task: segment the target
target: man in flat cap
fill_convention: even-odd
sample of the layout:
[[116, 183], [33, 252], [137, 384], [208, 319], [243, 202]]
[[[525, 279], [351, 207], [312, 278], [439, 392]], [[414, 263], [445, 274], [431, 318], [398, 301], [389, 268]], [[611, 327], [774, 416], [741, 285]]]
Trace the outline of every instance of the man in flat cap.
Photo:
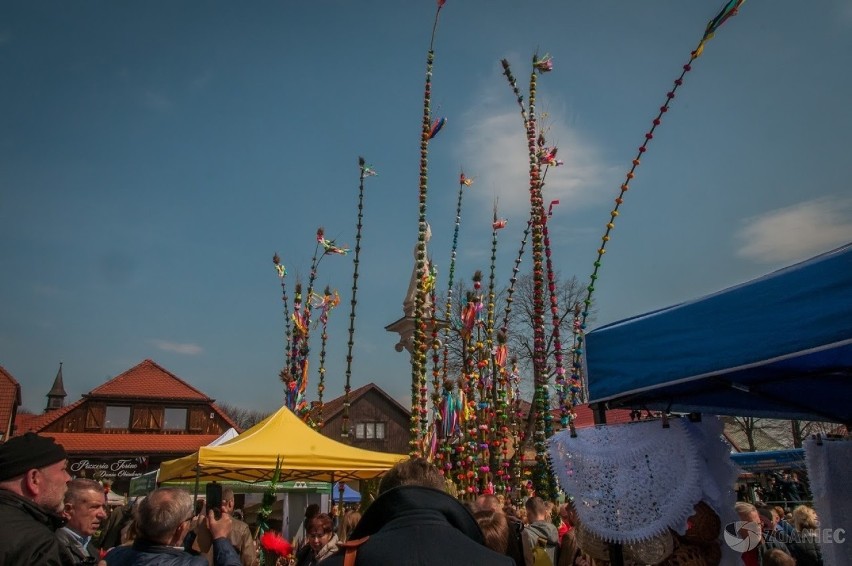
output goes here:
[[59, 516], [63, 509], [66, 484], [70, 479], [66, 469], [67, 457], [64, 448], [51, 438], [40, 436], [34, 433], [27, 433], [21, 436], [13, 437], [0, 446], [0, 527], [0, 564], [7, 566], [30, 565], [34, 564], [60, 566], [59, 547], [54, 532], [61, 523]]

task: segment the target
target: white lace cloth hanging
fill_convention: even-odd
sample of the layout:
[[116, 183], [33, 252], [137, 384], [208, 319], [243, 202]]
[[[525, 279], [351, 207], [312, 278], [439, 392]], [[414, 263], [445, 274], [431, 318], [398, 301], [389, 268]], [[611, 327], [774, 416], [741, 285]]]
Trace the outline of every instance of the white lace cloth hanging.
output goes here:
[[[729, 504], [733, 506], [733, 485], [736, 478], [736, 470], [720, 437], [722, 425], [716, 418], [706, 417], [699, 423], [691, 423], [683, 419], [672, 419], [669, 428], [663, 428], [661, 422], [656, 421], [600, 426], [579, 431], [577, 438], [572, 438], [567, 430], [554, 435], [550, 441], [550, 453], [554, 469], [563, 489], [574, 497], [578, 517], [588, 530], [604, 540], [615, 543], [631, 543], [650, 539], [671, 529], [681, 534], [685, 532], [688, 518], [694, 513], [694, 505], [704, 499], [723, 517], [729, 515], [720, 513]], [[721, 460], [721, 464], [708, 465], [708, 460]]]
[[[803, 442], [810, 486], [813, 496], [814, 507], [818, 515], [821, 529], [829, 529], [832, 534], [831, 542], [824, 540], [820, 546], [824, 564], [830, 566], [852, 564], [852, 543], [850, 535], [852, 522], [852, 440], [823, 440], [820, 445], [812, 438]], [[835, 529], [845, 529], [839, 535], [844, 538], [843, 542], [834, 539]]]
[[741, 470], [731, 458], [731, 445], [723, 439], [724, 425], [720, 418], [705, 415], [700, 423], [685, 422], [687, 433], [693, 436], [698, 447], [699, 453], [704, 462], [705, 470], [701, 475], [702, 500], [712, 508], [722, 520], [723, 525], [739, 519], [734, 510], [736, 495], [734, 487]]

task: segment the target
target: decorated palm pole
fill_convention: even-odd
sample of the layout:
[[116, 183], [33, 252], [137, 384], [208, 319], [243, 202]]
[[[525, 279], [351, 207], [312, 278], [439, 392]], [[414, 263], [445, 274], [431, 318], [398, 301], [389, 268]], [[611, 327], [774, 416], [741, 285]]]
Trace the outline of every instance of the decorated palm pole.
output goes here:
[[552, 476], [547, 454], [547, 431], [551, 429], [549, 422], [549, 409], [548, 372], [546, 350], [546, 336], [544, 324], [545, 307], [544, 240], [545, 216], [542, 193], [542, 180], [543, 147], [537, 127], [537, 120], [535, 108], [536, 99], [537, 75], [552, 71], [552, 60], [548, 54], [540, 58], [537, 53], [533, 58], [530, 76], [528, 100], [525, 106], [507, 60], [502, 61], [504, 72], [520, 106], [526, 134], [529, 166], [529, 182], [533, 283], [533, 311], [532, 315], [533, 337], [533, 372], [534, 396], [531, 409], [536, 414], [533, 438], [536, 454], [536, 461], [533, 472], [533, 486], [537, 494], [546, 499], [554, 496]]
[[294, 288], [293, 301], [293, 312], [291, 317], [293, 324], [292, 338], [290, 342], [290, 350], [288, 356], [288, 362], [279, 375], [284, 385], [285, 405], [298, 415], [303, 402], [303, 397], [307, 367], [307, 331], [309, 324], [309, 313], [303, 312], [302, 283], [297, 281]]
[[[652, 121], [652, 127], [644, 134], [644, 139], [637, 152], [626, 175], [624, 182], [620, 185], [619, 192], [604, 231], [593, 268], [579, 315], [577, 326], [576, 345], [573, 351], [572, 378], [579, 377], [579, 369], [582, 365], [584, 334], [592, 303], [592, 299], [606, 247], [609, 241], [626, 194], [639, 166], [657, 129], [661, 124], [662, 118], [668, 111], [677, 91], [682, 84], [687, 73], [692, 70], [693, 63], [703, 53], [706, 43], [713, 38], [719, 27], [736, 14], [745, 0], [729, 0], [715, 17], [707, 23], [703, 36], [695, 49], [691, 51], [689, 59], [683, 66], [680, 74], [674, 81], [672, 88], [667, 92], [665, 101]], [[582, 390], [578, 383], [572, 383], [571, 389], [572, 395], [579, 395]], [[576, 435], [572, 418], [571, 423], [572, 435]]]
[[[549, 234], [548, 221], [552, 214], [552, 209], [560, 201], [552, 201], [548, 208], [548, 212], [543, 225], [543, 239], [546, 261], [548, 292], [550, 303], [555, 372], [559, 404], [565, 420], [564, 424], [567, 424], [568, 419], [564, 411], [566, 396], [566, 383], [560, 327], [562, 323], [562, 316], [560, 312], [554, 271], [552, 261], [552, 253]], [[549, 409], [545, 415], [545, 437], [548, 438], [553, 435], [552, 418]], [[549, 482], [548, 490], [552, 495], [556, 495], [558, 488], [555, 478], [555, 474], [550, 473], [548, 478]], [[551, 151], [554, 157], [556, 152], [555, 148]], [[547, 468], [551, 468], [549, 461]]]
[[[305, 394], [308, 381], [308, 374], [310, 350], [309, 341], [310, 337], [313, 288], [320, 262], [327, 255], [346, 255], [349, 249], [337, 246], [334, 241], [325, 238], [323, 228], [317, 228], [315, 249], [311, 264], [307, 292], [303, 295], [303, 288], [301, 282], [297, 282], [294, 289], [293, 310], [290, 318], [293, 326], [292, 339], [288, 336], [289, 351], [287, 353], [287, 361], [279, 376], [284, 385], [284, 404], [303, 419], [309, 420], [310, 412]], [[273, 259], [283, 286], [284, 270], [276, 253]]]
[[496, 202], [493, 211], [491, 252], [489, 268], [489, 280], [486, 306], [485, 337], [484, 349], [487, 357], [481, 365], [480, 375], [487, 398], [481, 400], [485, 413], [479, 429], [482, 429], [484, 424], [486, 433], [483, 440], [487, 445], [486, 451], [488, 458], [483, 464], [484, 477], [480, 487], [485, 493], [505, 492], [505, 487], [502, 475], [502, 452], [505, 438], [502, 427], [504, 423], [502, 416], [505, 415], [505, 391], [503, 387], [504, 382], [501, 378], [502, 361], [505, 362], [506, 345], [504, 336], [501, 342], [495, 334], [496, 282], [495, 276], [498, 239], [498, 232], [507, 226], [507, 219], [498, 217]]
[[284, 381], [286, 376], [289, 375], [289, 363], [291, 352], [292, 339], [291, 326], [291, 321], [289, 309], [289, 304], [287, 292], [286, 279], [287, 272], [286, 268], [277, 252], [273, 256], [273, 263], [280, 282], [285, 324], [285, 340], [284, 357], [285, 361], [284, 366], [278, 376]]
[[351, 382], [356, 312], [362, 230], [365, 178], [378, 175], [374, 169], [368, 165], [363, 157], [359, 157], [359, 186], [358, 209], [356, 228], [356, 239], [353, 262], [353, 279], [351, 293], [345, 377], [341, 436], [345, 439], [350, 439], [349, 414], [349, 395], [351, 391]]
[[323, 412], [323, 396], [325, 389], [325, 376], [326, 372], [325, 363], [328, 338], [327, 327], [329, 314], [335, 307], [339, 305], [340, 299], [337, 291], [332, 292], [330, 288], [326, 286], [323, 295], [314, 294], [312, 298], [314, 302], [313, 308], [319, 310], [319, 314], [318, 320], [321, 327], [321, 344], [319, 358], [317, 393], [317, 400], [315, 406], [315, 410], [311, 411], [311, 419], [309, 424], [316, 429], [322, 429], [324, 425]]
[[[438, 351], [433, 352], [433, 445], [430, 450], [430, 455], [445, 475], [452, 480], [452, 471], [455, 464], [453, 440], [458, 438], [460, 433], [461, 411], [459, 396], [453, 380], [449, 374], [449, 346], [453, 330], [451, 323], [443, 325], [440, 358], [438, 361]], [[455, 318], [453, 311], [453, 300], [455, 273], [464, 189], [473, 185], [473, 178], [467, 178], [463, 170], [459, 176], [459, 184], [452, 242], [448, 272], [448, 279], [444, 312], [444, 321], [451, 321]], [[433, 340], [433, 346], [438, 346], [437, 342]], [[437, 365], [441, 366], [439, 370], [435, 369]], [[433, 297], [432, 305], [436, 304]], [[437, 325], [432, 331], [437, 331]]]
[[428, 272], [426, 249], [427, 231], [428, 148], [429, 142], [443, 126], [444, 120], [436, 120], [433, 126], [431, 110], [431, 96], [432, 74], [434, 59], [434, 42], [439, 16], [445, 0], [438, 0], [427, 58], [424, 92], [423, 113], [420, 141], [419, 192], [418, 203], [418, 233], [415, 262], [416, 278], [416, 290], [414, 306], [414, 327], [411, 357], [412, 372], [411, 381], [411, 414], [409, 452], [413, 455], [421, 456], [425, 452], [423, 443], [428, 431], [428, 411], [423, 401], [426, 397], [423, 391], [428, 391], [426, 379], [426, 352], [428, 345], [426, 339], [427, 313], [425, 312]]
[[459, 381], [460, 421], [461, 434], [455, 449], [457, 453], [456, 470], [457, 485], [461, 493], [468, 497], [473, 495], [478, 482], [478, 459], [480, 455], [477, 450], [479, 431], [477, 423], [478, 418], [477, 409], [478, 405], [477, 390], [479, 373], [478, 369], [481, 353], [478, 346], [481, 330], [481, 313], [483, 306], [481, 292], [482, 273], [478, 271], [473, 274], [473, 289], [468, 291], [461, 307], [460, 334], [462, 340], [463, 360]]

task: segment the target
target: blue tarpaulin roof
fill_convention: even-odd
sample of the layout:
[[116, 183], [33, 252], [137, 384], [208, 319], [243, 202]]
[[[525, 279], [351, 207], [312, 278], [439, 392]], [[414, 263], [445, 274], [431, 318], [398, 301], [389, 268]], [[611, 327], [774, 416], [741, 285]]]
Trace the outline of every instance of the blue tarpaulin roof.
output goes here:
[[591, 402], [606, 402], [608, 407], [632, 407], [659, 410], [852, 423], [852, 243], [757, 279], [702, 298], [603, 326], [587, 334], [585, 354]]
[[[360, 502], [361, 498], [361, 494], [352, 488], [347, 484], [342, 484], [344, 488], [343, 499], [343, 503], [351, 503]], [[341, 483], [334, 484], [334, 489], [332, 490], [331, 497], [336, 501], [340, 498], [339, 490]]]
[[731, 454], [731, 459], [738, 465], [745, 470], [751, 472], [755, 472], [781, 470], [804, 470], [806, 467], [804, 450], [803, 448], [768, 451], [735, 453]]

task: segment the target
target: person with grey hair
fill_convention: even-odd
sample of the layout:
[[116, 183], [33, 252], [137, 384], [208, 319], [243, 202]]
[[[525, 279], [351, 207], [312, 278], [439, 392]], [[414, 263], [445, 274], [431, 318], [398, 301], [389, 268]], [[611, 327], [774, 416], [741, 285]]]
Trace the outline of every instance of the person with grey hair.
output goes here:
[[323, 562], [322, 566], [404, 564], [420, 565], [427, 564], [439, 564], [443, 566], [467, 566], [473, 564], [487, 564], [491, 566], [515, 566], [512, 559], [486, 547], [482, 532], [474, 517], [457, 499], [446, 493], [444, 477], [436, 467], [421, 457], [397, 463], [381, 480], [378, 496], [365, 512], [348, 541], [339, 545], [343, 550]]
[[[105, 556], [106, 566], [130, 566], [143, 563], [147, 566], [208, 566], [206, 557], [190, 554], [183, 549], [182, 543], [190, 527], [190, 522], [194, 516], [192, 496], [182, 488], [167, 488], [156, 489], [137, 506], [136, 518], [138, 535], [132, 546], [123, 546], [114, 548]], [[202, 519], [213, 536], [214, 566], [241, 566], [240, 558], [228, 539], [231, 528], [231, 517], [223, 512], [220, 519], [216, 519], [213, 510], [208, 510], [206, 518]]]
[[80, 564], [95, 564], [99, 558], [99, 550], [92, 541], [92, 537], [99, 529], [103, 520], [107, 517], [105, 509], [106, 495], [103, 486], [95, 480], [81, 478], [68, 481], [64, 502], [63, 516], [67, 522], [62, 528], [56, 531], [56, 536], [59, 543], [60, 559], [63, 566], [76, 566]]

